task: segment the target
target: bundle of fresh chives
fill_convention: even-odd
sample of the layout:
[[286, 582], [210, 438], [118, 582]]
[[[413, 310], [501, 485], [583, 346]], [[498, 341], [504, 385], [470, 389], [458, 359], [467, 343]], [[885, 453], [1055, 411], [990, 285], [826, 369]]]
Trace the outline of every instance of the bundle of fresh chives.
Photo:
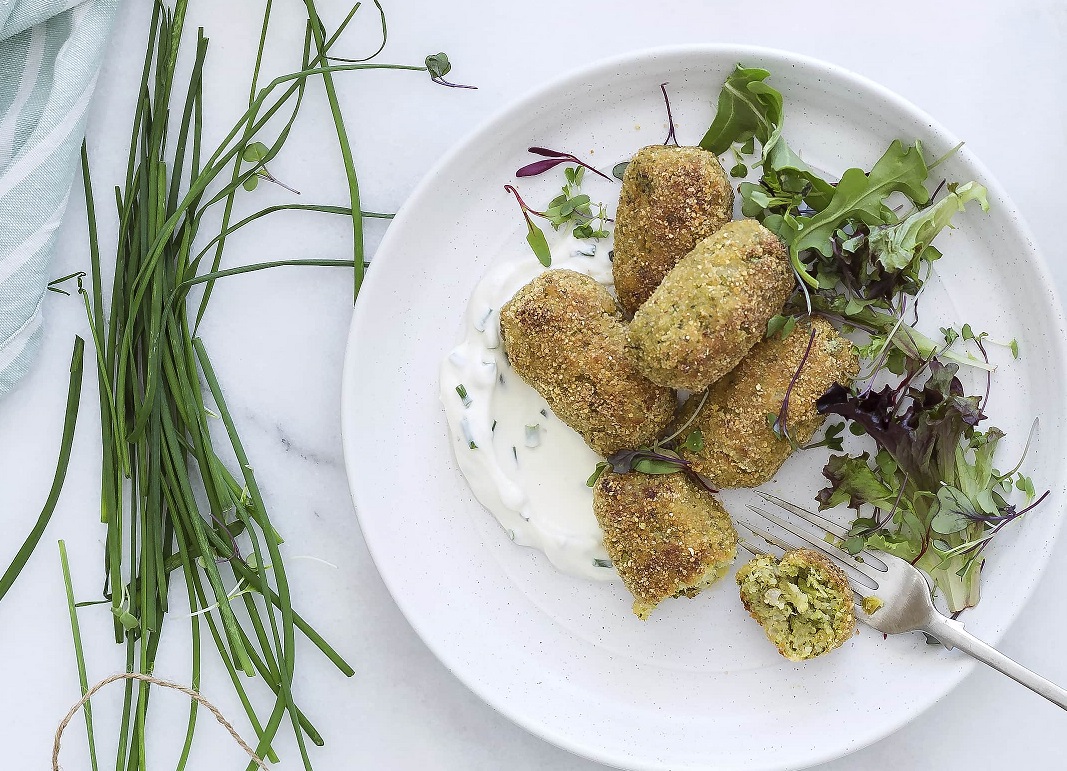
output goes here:
[[[168, 137], [177, 60], [188, 0], [177, 0], [172, 9], [155, 2], [135, 114], [125, 187], [115, 189], [118, 235], [110, 307], [105, 315], [100, 247], [87, 152], [82, 154], [91, 264], [89, 288], [77, 277], [96, 351], [102, 432], [101, 521], [106, 525], [104, 594], [114, 616], [115, 641], [125, 645], [127, 672], [153, 672], [175, 571], [182, 575], [191, 609], [191, 686], [200, 688], [202, 623], [207, 628], [256, 736], [256, 753], [274, 762], [273, 740], [288, 715], [305, 769], [312, 768], [304, 739], [321, 746], [323, 738], [293, 700], [296, 631], [302, 633], [348, 677], [354, 670], [293, 609], [277, 534], [204, 344], [195, 334], [218, 278], [283, 265], [353, 267], [357, 294], [364, 274], [362, 218], [386, 216], [361, 211], [352, 154], [333, 81], [335, 71], [370, 69], [428, 70], [427, 66], [389, 65], [366, 61], [332, 65], [328, 52], [356, 13], [358, 3], [329, 37], [311, 0], [305, 0], [308, 17], [300, 71], [258, 85], [271, 11], [271, 0], [266, 1], [247, 110], [208, 160], [202, 160], [202, 76], [209, 43], [200, 29], [176, 137]], [[279, 153], [296, 119], [309, 77], [323, 78], [349, 187], [351, 206], [287, 205], [269, 207], [230, 225], [235, 197], [251, 178], [266, 177], [265, 164]], [[353, 260], [288, 260], [220, 270], [226, 236], [266, 215], [283, 210], [304, 210], [352, 217]], [[151, 685], [127, 679], [116, 751], [116, 771], [144, 769], [146, 761], [145, 725]], [[58, 497], [76, 419], [82, 357], [80, 340], [75, 352], [61, 460], [48, 505], [12, 567], [0, 578], [0, 598], [13, 581], [39, 539]], [[266, 718], [253, 704], [239, 674], [260, 676], [277, 697]], [[232, 474], [210, 433], [209, 419], [220, 417], [239, 472]], [[196, 250], [205, 237], [198, 231], [204, 212], [220, 202], [224, 207], [221, 231]], [[270, 119], [284, 109], [287, 118], [270, 145], [252, 141]], [[192, 703], [177, 771], [187, 766], [197, 715], [197, 703]], [[197, 284], [207, 284], [197, 311], [191, 320], [187, 294]], [[86, 684], [73, 598], [69, 593], [83, 692]], [[91, 722], [87, 720], [93, 769], [98, 766]], [[242, 556], [237, 539], [247, 539], [252, 553]], [[210, 270], [198, 271], [210, 253]], [[439, 64], [428, 71], [437, 80]], [[244, 612], [234, 612], [238, 597]]]

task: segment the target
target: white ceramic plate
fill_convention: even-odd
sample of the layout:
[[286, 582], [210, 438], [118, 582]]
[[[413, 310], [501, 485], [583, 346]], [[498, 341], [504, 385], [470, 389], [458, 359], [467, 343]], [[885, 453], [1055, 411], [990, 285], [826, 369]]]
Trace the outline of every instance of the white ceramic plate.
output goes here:
[[[510, 107], [446, 156], [403, 206], [378, 251], [353, 319], [344, 377], [343, 434], [349, 477], [363, 533], [382, 577], [414, 629], [447, 667], [488, 703], [544, 739], [604, 763], [635, 769], [789, 769], [832, 759], [871, 743], [913, 719], [956, 685], [971, 667], [962, 655], [926, 645], [920, 635], [884, 639], [865, 627], [840, 652], [800, 666], [781, 659], [745, 615], [729, 578], [697, 599], [666, 601], [645, 624], [630, 614], [630, 599], [621, 584], [584, 582], [558, 573], [539, 552], [517, 547], [474, 500], [452, 457], [437, 386], [439, 362], [458, 338], [467, 299], [479, 278], [499, 255], [525, 250], [523, 220], [502, 187], [529, 158], [524, 148], [535, 144], [570, 151], [605, 169], [667, 134], [659, 84], [668, 81], [681, 142], [695, 144], [709, 125], [720, 86], [737, 62], [768, 68], [785, 99], [787, 140], [814, 166], [839, 175], [848, 165], [870, 166], [893, 139], [921, 139], [932, 159], [958, 141], [924, 113], [878, 85], [831, 65], [787, 53], [752, 48], [700, 47], [660, 50], [609, 61], [562, 79]], [[1054, 493], [1034, 514], [1001, 535], [988, 553], [983, 602], [964, 617], [971, 630], [995, 642], [1017, 614], [1043, 571], [1063, 512], [1064, 410], [1065, 329], [1048, 275], [1014, 206], [980, 163], [965, 149], [937, 170], [952, 180], [977, 179], [990, 189], [991, 213], [967, 212], [937, 243], [946, 255], [923, 308], [924, 326], [935, 333], [938, 319], [967, 321], [1001, 339], [1019, 339], [1022, 359], [998, 351], [991, 409], [994, 423], [1007, 430], [1002, 465], [1013, 464], [1034, 415], [1042, 420], [1037, 444], [1027, 463], [1037, 484]], [[797, 500], [811, 501], [825, 457], [816, 451], [790, 461], [769, 488]], [[530, 203], [548, 201], [559, 174], [522, 182]], [[615, 193], [605, 184], [595, 190], [613, 205]], [[737, 514], [745, 493], [726, 500]]]

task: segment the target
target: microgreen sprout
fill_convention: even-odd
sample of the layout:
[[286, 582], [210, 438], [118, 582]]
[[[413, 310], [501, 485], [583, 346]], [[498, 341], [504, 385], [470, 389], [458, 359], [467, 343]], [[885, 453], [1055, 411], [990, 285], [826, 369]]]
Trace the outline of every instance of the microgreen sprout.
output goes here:
[[246, 191], [252, 191], [256, 189], [260, 178], [264, 179], [300, 196], [300, 192], [278, 180], [267, 169], [265, 161], [269, 153], [269, 148], [263, 143], [258, 141], [247, 145], [242, 155], [242, 159], [247, 163], [253, 164], [254, 173], [246, 177], [243, 186]]
[[544, 267], [550, 267], [552, 262], [551, 250], [548, 245], [547, 240], [543, 232], [533, 221], [530, 215], [545, 216], [543, 212], [536, 211], [527, 206], [515, 188], [510, 185], [504, 185], [505, 190], [513, 195], [518, 203], [523, 214], [528, 230], [526, 240], [535, 255]]
[[573, 163], [598, 175], [610, 181], [611, 177], [607, 176], [591, 165], [572, 154], [541, 147], [529, 147], [527, 152], [547, 158], [544, 160], [536, 161], [520, 168], [515, 173], [515, 177], [527, 177], [539, 175], [563, 163]]
[[477, 90], [477, 86], [458, 84], [445, 80], [444, 76], [448, 74], [451, 70], [451, 64], [446, 54], [442, 52], [425, 57], [424, 61], [426, 70], [430, 75], [431, 80], [440, 85], [452, 88], [467, 89]]
[[456, 386], [455, 390], [462, 402], [464, 407], [469, 407], [472, 401], [463, 383]]
[[572, 236], [582, 239], [595, 239], [606, 238], [609, 234], [604, 225], [610, 221], [606, 215], [606, 209], [602, 203], [597, 204], [597, 211], [593, 213], [590, 197], [580, 191], [585, 171], [583, 167], [569, 167], [564, 169], [565, 181], [561, 194], [552, 200], [541, 216], [549, 220], [554, 229], [558, 230], [568, 223], [572, 224]]
[[624, 179], [625, 172], [630, 162], [628, 161], [623, 161], [614, 165], [612, 171], [612, 175], [617, 179], [621, 181]]

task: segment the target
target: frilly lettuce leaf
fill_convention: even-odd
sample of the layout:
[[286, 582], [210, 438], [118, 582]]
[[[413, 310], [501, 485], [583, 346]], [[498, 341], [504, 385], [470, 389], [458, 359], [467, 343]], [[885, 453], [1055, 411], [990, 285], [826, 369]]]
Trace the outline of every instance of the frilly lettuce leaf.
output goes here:
[[983, 211], [989, 211], [986, 187], [972, 181], [948, 193], [945, 198], [928, 208], [917, 211], [895, 225], [878, 227], [872, 230], [869, 239], [870, 247], [875, 258], [889, 270], [903, 270], [919, 257], [943, 228], [950, 225], [954, 215], [965, 210], [965, 203], [977, 200]]

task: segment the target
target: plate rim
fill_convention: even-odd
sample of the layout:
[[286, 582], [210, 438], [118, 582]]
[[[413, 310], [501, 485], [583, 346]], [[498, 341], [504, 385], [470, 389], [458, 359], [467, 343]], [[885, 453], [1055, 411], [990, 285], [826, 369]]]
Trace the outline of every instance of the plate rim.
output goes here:
[[[827, 60], [775, 47], [728, 43], [665, 45], [637, 49], [600, 59], [570, 70], [530, 90], [499, 107], [456, 141], [420, 179], [398, 210], [375, 253], [374, 260], [389, 259], [396, 233], [412, 218], [416, 203], [437, 177], [455, 159], [491, 135], [495, 126], [513, 115], [536, 107], [539, 102], [556, 90], [574, 85], [617, 67], [660, 57], [728, 56], [738, 62], [747, 58], [808, 67], [875, 95], [898, 112], [924, 123], [950, 147], [960, 144], [959, 153], [979, 172], [983, 184], [1001, 205], [1029, 247], [1026, 258], [1044, 286], [1052, 303], [1050, 322], [1059, 329], [1055, 350], [1061, 361], [1067, 361], [1067, 325], [1063, 305], [1047, 261], [1022, 213], [996, 177], [960, 139], [933, 116], [896, 92], [866, 76]], [[357, 441], [348, 428], [358, 404], [352, 388], [361, 328], [368, 328], [373, 323], [364, 307], [370, 304], [355, 302], [346, 345], [341, 385], [340, 427], [345, 469], [357, 520], [372, 561], [395, 604], [418, 637], [454, 677], [492, 709], [534, 735], [583, 758], [620, 768], [663, 771], [670, 766], [665, 762], [593, 753], [589, 747], [508, 706], [508, 701], [495, 695], [492, 689], [466, 679], [453, 660], [433, 643], [433, 636], [414, 619], [384, 569], [380, 553], [367, 537], [361, 512]], [[810, 754], [803, 762], [805, 768], [847, 756], [880, 741], [914, 721], [955, 690], [973, 671], [978, 662], [969, 658], [961, 662], [943, 691], [925, 701], [909, 716], [886, 723], [884, 729], [848, 748]], [[1001, 629], [986, 638], [994, 646], [1013, 625], [1036, 591], [1054, 554], [1062, 527], [1062, 518], [1056, 519], [1047, 535], [1048, 551], [1018, 603], [1012, 606]], [[795, 764], [772, 761], [757, 768], [772, 771], [798, 768]], [[377, 271], [368, 271], [361, 292], [375, 291]]]

